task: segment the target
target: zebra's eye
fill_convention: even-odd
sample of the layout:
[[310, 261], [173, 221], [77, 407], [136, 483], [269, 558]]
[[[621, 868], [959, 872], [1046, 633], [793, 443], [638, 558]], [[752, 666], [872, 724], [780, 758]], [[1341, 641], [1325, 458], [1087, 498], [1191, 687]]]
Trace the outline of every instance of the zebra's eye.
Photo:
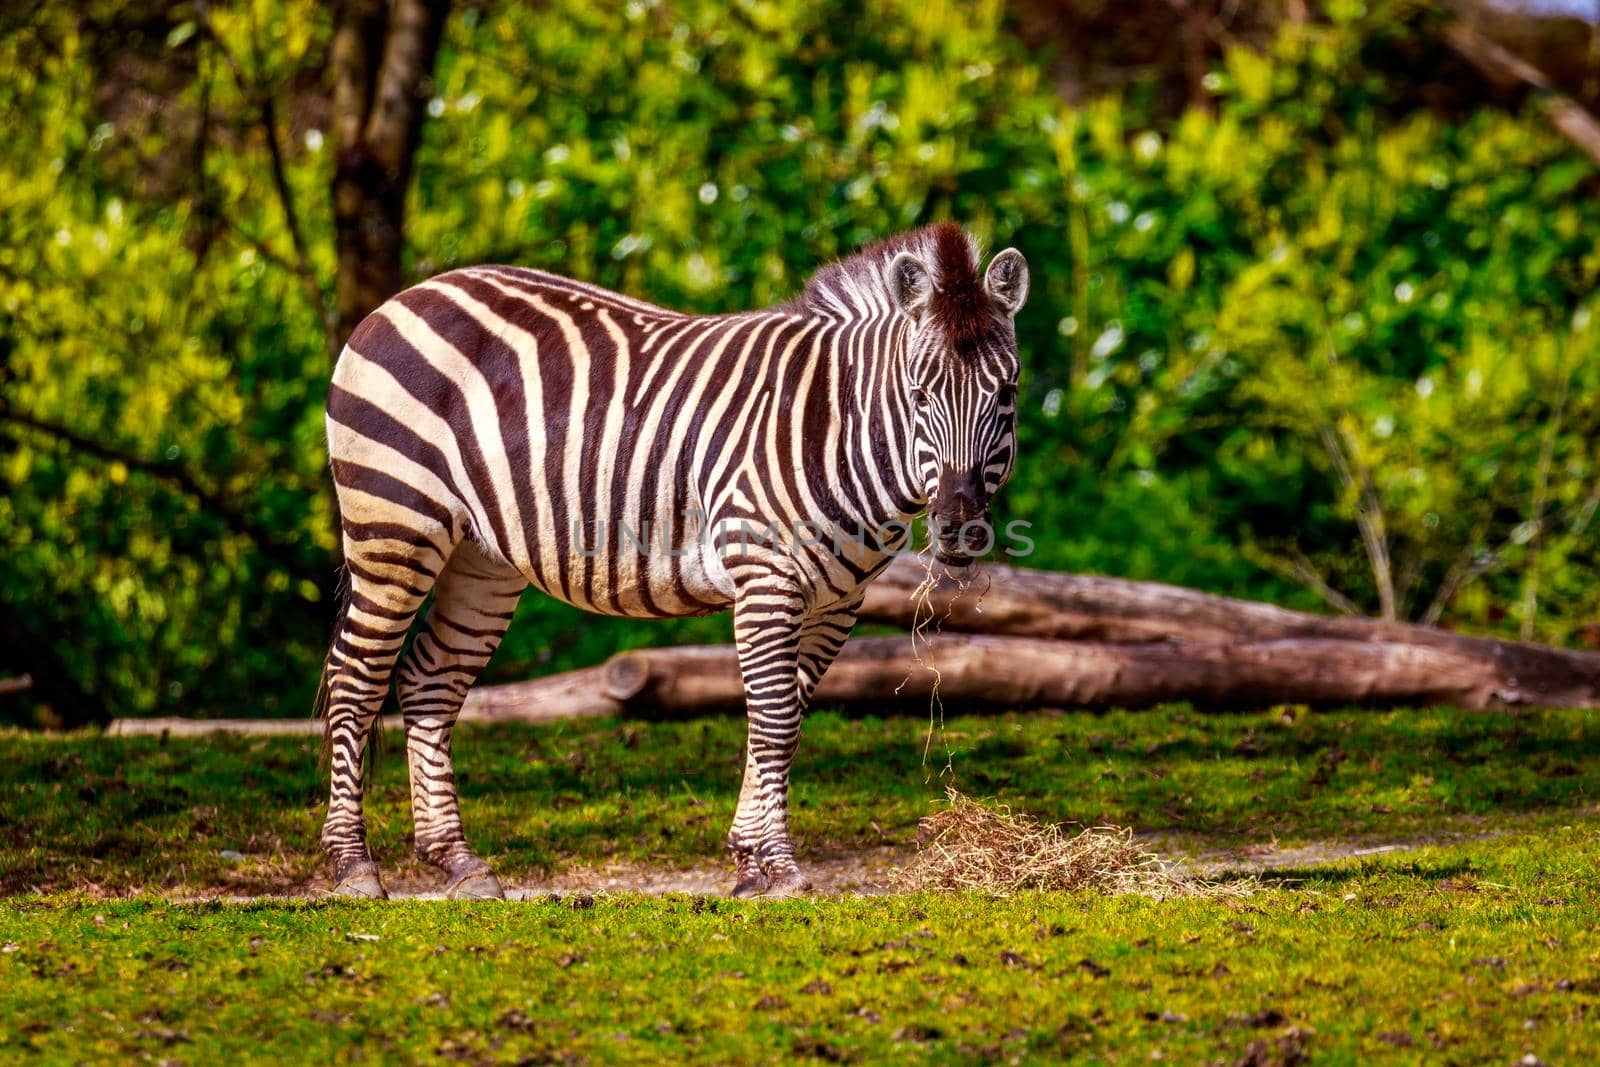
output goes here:
[[914, 387], [911, 391], [911, 398], [914, 405], [919, 408], [924, 408], [928, 406], [928, 396], [925, 390], [919, 387]]
[[1015, 405], [1017, 392], [1015, 385], [1007, 384], [1000, 386], [997, 395], [997, 401], [1000, 407], [1012, 407]]

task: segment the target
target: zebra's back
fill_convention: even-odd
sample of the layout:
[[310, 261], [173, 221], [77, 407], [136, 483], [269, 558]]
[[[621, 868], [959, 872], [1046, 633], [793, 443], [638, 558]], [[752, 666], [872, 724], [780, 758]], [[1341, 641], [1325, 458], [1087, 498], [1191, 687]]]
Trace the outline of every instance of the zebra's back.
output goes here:
[[443, 274], [394, 297], [356, 329], [335, 370], [328, 408], [330, 452], [347, 532], [403, 546], [370, 545], [365, 555], [399, 555], [424, 540], [444, 554], [465, 536], [517, 570], [544, 592], [590, 611], [644, 617], [705, 614], [730, 604], [732, 584], [699, 530], [707, 509], [702, 490], [708, 441], [729, 417], [727, 351], [761, 330], [755, 316], [693, 317], [534, 270], [484, 266]]

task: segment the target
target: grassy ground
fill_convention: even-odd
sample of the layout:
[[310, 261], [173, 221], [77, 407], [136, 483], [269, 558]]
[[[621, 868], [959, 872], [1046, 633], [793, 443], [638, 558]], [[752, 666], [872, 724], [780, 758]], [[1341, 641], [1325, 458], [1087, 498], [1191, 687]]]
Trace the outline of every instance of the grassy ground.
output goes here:
[[793, 1055], [831, 1061], [970, 1062], [1079, 1056], [1096, 1060], [1257, 1063], [1406, 1061], [1594, 1063], [1600, 1056], [1600, 903], [1594, 889], [1594, 824], [1532, 843], [1432, 849], [1400, 861], [1341, 867], [1237, 903], [1036, 895], [1001, 900], [924, 896], [760, 902], [646, 897], [507, 903], [180, 905], [156, 901], [28, 900], [0, 912], [0, 1057], [33, 1052], [63, 1061], [145, 1056], [182, 1062], [313, 1061], [370, 1055], [500, 1062], [664, 1061], [771, 1062]]
[[[795, 774], [794, 828], [805, 854], [911, 843], [917, 821], [950, 782], [973, 796], [994, 797], [1056, 822], [1127, 825], [1196, 848], [1340, 838], [1406, 839], [1475, 831], [1484, 819], [1545, 824], [1600, 801], [1600, 714], [1561, 711], [1500, 714], [1424, 711], [1209, 715], [1172, 707], [1135, 714], [1045, 713], [952, 718], [930, 738], [926, 722], [819, 714], [808, 721]], [[218, 738], [162, 743], [154, 739], [58, 738], [0, 732], [0, 893], [91, 887], [104, 891], [301, 888], [321, 867], [315, 842], [325, 796], [313, 740]], [[734, 808], [742, 765], [743, 721], [723, 718], [677, 723], [586, 721], [538, 727], [461, 728], [457, 748], [468, 837], [512, 878], [573, 863], [625, 858], [677, 866], [717, 859]], [[407, 864], [410, 823], [403, 750], [390, 738], [367, 806], [373, 846], [386, 868]]]
[[[197, 892], [303, 886], [312, 872], [320, 793], [312, 744], [295, 740], [124, 741], [0, 736], [0, 887], [16, 896], [0, 904], [0, 1060], [144, 1058], [190, 1062], [389, 1058], [514, 1062], [659, 1062], [665, 1059], [975, 1062], [995, 1059], [1279, 1063], [1600, 1061], [1600, 760], [1600, 714], [1479, 715], [1448, 711], [1207, 716], [1171, 708], [1129, 715], [1047, 714], [951, 719], [946, 728], [956, 784], [1055, 820], [1125, 823], [1202, 850], [1326, 840], [1439, 840], [1435, 845], [1294, 871], [1243, 900], [1167, 901], [1047, 893], [1002, 899], [925, 895], [762, 902], [628, 896], [500, 903], [172, 902], [130, 890]], [[616, 857], [663, 865], [715, 861], [738, 786], [739, 724], [610, 722], [464, 731], [459, 743], [469, 832], [509, 877]], [[921, 724], [820, 715], [807, 725], [794, 823], [809, 855], [906, 841], [942, 785], [945, 748], [937, 734], [925, 767]], [[402, 758], [392, 745], [374, 791], [375, 843], [391, 868], [406, 850]]]

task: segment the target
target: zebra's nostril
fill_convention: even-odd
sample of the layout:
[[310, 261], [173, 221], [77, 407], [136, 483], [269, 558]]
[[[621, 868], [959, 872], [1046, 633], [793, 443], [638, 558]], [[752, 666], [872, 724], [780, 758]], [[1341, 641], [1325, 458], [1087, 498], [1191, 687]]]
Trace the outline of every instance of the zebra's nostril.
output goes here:
[[960, 472], [946, 466], [941, 472], [937, 491], [931, 503], [933, 510], [948, 517], [958, 519], [958, 524], [979, 517], [987, 507], [988, 495], [981, 468]]
[[980, 480], [969, 478], [958, 484], [954, 497], [957, 511], [967, 520], [979, 517], [985, 510], [987, 502], [983, 486]]

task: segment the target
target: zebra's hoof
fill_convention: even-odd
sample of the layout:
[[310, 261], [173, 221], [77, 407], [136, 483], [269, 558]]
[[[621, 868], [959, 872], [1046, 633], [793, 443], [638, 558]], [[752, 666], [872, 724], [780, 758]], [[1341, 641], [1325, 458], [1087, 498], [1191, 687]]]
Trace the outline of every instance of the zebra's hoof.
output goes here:
[[478, 870], [461, 875], [447, 884], [445, 892], [448, 899], [457, 900], [506, 899], [504, 889], [495, 875], [487, 870]]
[[778, 899], [802, 895], [810, 892], [814, 885], [799, 870], [795, 869], [774, 875], [770, 880], [770, 885], [767, 894], [769, 898]]
[[770, 885], [769, 880], [765, 874], [759, 871], [740, 875], [731, 894], [732, 898], [741, 899], [755, 897], [767, 892]]
[[356, 870], [339, 882], [332, 892], [336, 896], [357, 899], [387, 899], [388, 895], [381, 882], [376, 868]]

